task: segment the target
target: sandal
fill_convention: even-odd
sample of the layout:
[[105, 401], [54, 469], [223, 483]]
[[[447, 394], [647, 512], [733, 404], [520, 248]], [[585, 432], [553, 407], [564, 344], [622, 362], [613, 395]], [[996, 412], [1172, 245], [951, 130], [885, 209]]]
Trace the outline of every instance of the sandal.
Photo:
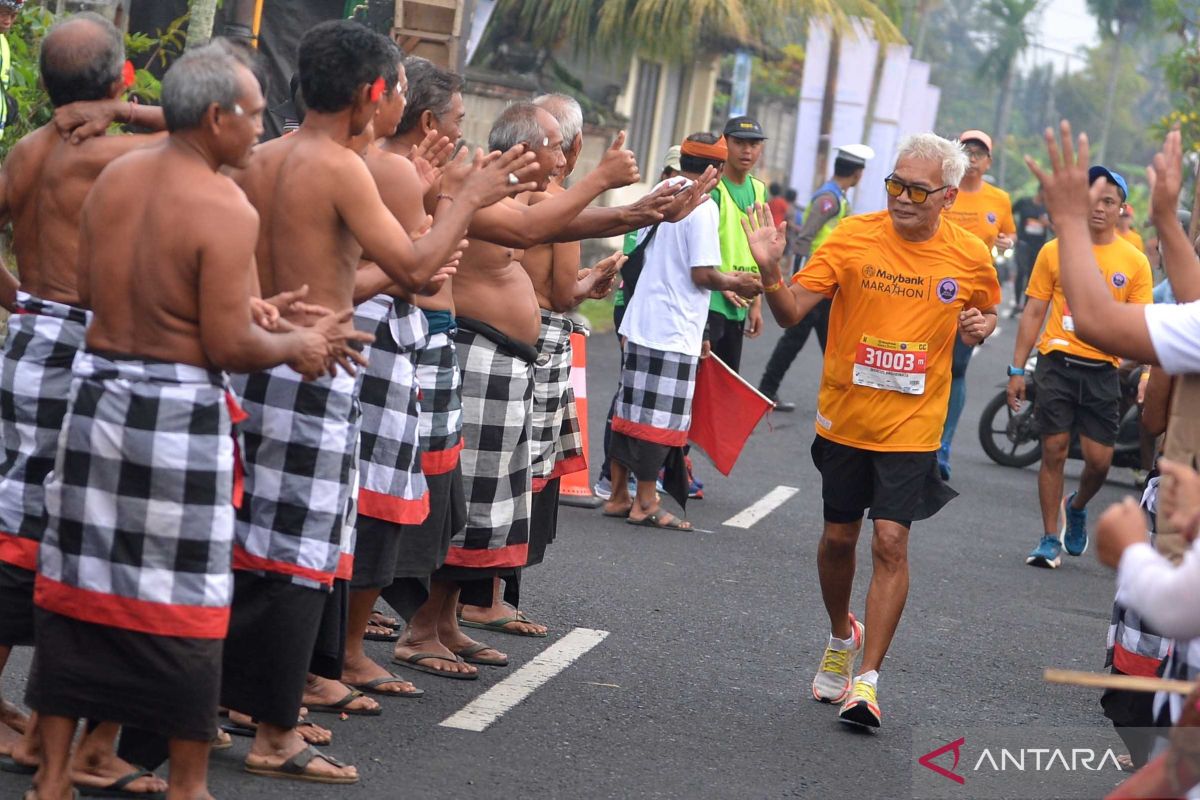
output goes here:
[[320, 775], [308, 772], [307, 767], [314, 759], [319, 758], [336, 767], [343, 767], [347, 765], [332, 757], [321, 752], [310, 745], [276, 767], [265, 766], [256, 767], [244, 762], [244, 770], [251, 774], [267, 777], [280, 778], [327, 784], [354, 784], [358, 782], [358, 777], [340, 777]]

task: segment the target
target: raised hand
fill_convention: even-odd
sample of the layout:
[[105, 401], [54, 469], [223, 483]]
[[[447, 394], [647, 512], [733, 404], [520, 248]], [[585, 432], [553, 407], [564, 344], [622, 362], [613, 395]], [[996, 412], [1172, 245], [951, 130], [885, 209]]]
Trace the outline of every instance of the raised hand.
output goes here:
[[710, 165], [698, 179], [685, 189], [677, 194], [672, 202], [663, 212], [663, 219], [672, 222], [677, 222], [685, 218], [703, 203], [711, 200], [710, 193], [719, 181], [720, 175], [716, 168]]
[[630, 150], [623, 148], [626, 138], [625, 131], [620, 131], [611, 145], [605, 152], [594, 171], [599, 177], [606, 189], [614, 189], [640, 182], [640, 175], [634, 153]]
[[1044, 203], [1051, 218], [1058, 222], [1070, 217], [1087, 218], [1095, 201], [1091, 194], [1088, 178], [1089, 160], [1089, 146], [1086, 134], [1080, 134], [1077, 141], [1078, 152], [1073, 144], [1070, 124], [1064, 119], [1060, 124], [1059, 141], [1050, 127], [1045, 130], [1046, 148], [1050, 166], [1049, 171], [1043, 170], [1032, 157], [1025, 155], [1025, 162], [1040, 183], [1043, 191]]
[[666, 212], [679, 194], [683, 191], [683, 181], [668, 181], [626, 207], [628, 222], [635, 228], [641, 228], [662, 221]]
[[534, 190], [538, 185], [534, 182], [521, 180], [514, 172], [522, 170], [536, 160], [536, 153], [526, 152], [524, 145], [520, 144], [503, 153], [492, 153], [485, 159], [478, 152], [475, 161], [474, 170], [465, 181], [463, 189], [465, 196], [475, 199], [477, 207], [487, 207], [513, 194]]
[[603, 299], [611, 293], [613, 286], [621, 268], [627, 260], [627, 256], [618, 251], [598, 262], [587, 272], [586, 279], [593, 282], [587, 296], [593, 299]]
[[1154, 156], [1151, 165], [1147, 167], [1147, 177], [1150, 190], [1150, 215], [1161, 214], [1165, 219], [1174, 220], [1183, 182], [1181, 135], [1179, 130], [1172, 130], [1166, 135], [1161, 151]]
[[781, 279], [779, 263], [787, 243], [786, 232], [786, 220], [776, 226], [768, 206], [764, 204], [755, 204], [748, 209], [746, 215], [741, 221], [751, 252], [766, 282], [773, 285]]
[[447, 136], [442, 136], [436, 131], [430, 131], [419, 144], [413, 145], [408, 156], [414, 163], [419, 159], [424, 161], [434, 168], [441, 168], [449, 161], [454, 152], [455, 145]]

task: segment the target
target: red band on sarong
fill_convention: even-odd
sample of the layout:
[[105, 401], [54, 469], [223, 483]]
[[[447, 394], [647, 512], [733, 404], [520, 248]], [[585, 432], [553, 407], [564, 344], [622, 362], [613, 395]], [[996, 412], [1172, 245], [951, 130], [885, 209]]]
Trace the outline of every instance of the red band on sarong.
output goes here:
[[354, 556], [352, 553], [340, 553], [337, 569], [335, 573], [335, 578], [341, 580], [349, 580], [353, 577]]
[[305, 578], [324, 585], [331, 586], [336, 574], [284, 562], [280, 562], [257, 556], [251, 554], [239, 546], [235, 544], [233, 555], [233, 566], [234, 570], [268, 572], [276, 574]]
[[451, 547], [448, 552], [445, 561], [446, 565], [473, 568], [522, 567], [528, 562], [528, 543], [524, 543], [496, 549], [470, 549]]
[[1142, 655], [1128, 650], [1117, 642], [1114, 646], [1113, 659], [1113, 666], [1125, 674], [1130, 675], [1152, 677], [1156, 675], [1161, 664], [1161, 660], [1151, 656]]
[[463, 441], [460, 437], [459, 442], [449, 449], [437, 451], [427, 451], [421, 454], [421, 463], [422, 471], [426, 476], [439, 475], [450, 472], [458, 465], [460, 453], [463, 447]]
[[[235, 509], [241, 509], [244, 497], [244, 486], [245, 470], [240, 450], [240, 444], [235, 430], [233, 434], [234, 452], [234, 479], [232, 493], [232, 504]], [[240, 407], [234, 394], [226, 389], [225, 394], [226, 402], [232, 424], [236, 426], [249, 418], [249, 414]]]
[[36, 580], [34, 596], [36, 605], [46, 610], [81, 621], [155, 635], [208, 639], [223, 639], [227, 635], [230, 612], [229, 606], [215, 607], [165, 604], [117, 596], [70, 586], [39, 575]]
[[37, 565], [38, 541], [21, 537], [5, 532], [0, 532], [0, 561], [31, 571], [36, 571]]
[[672, 430], [655, 427], [622, 419], [614, 416], [612, 423], [612, 430], [635, 438], [654, 443], [673, 447], [687, 445], [688, 431]]
[[429, 513], [429, 494], [427, 490], [419, 499], [405, 499], [361, 488], [359, 488], [357, 513], [396, 524], [408, 524], [415, 525], [424, 522]]

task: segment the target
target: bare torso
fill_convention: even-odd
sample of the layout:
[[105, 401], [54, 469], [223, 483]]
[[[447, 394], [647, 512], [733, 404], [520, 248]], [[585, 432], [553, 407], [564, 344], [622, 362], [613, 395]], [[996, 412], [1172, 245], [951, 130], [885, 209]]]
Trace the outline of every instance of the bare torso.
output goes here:
[[80, 217], [85, 198], [103, 169], [115, 159], [131, 150], [163, 141], [162, 136], [102, 136], [71, 144], [63, 140], [53, 125], [49, 124], [25, 137], [13, 147], [5, 163], [7, 202], [13, 221], [13, 242], [22, 290], [41, 298], [74, 305], [80, 304], [77, 274]]
[[[469, 244], [454, 280], [453, 298], [457, 315], [476, 319], [492, 326], [514, 339], [536, 347], [541, 325], [538, 299], [529, 276], [521, 264], [523, 251], [469, 237]], [[501, 203], [516, 203], [511, 199], [504, 199]]]
[[241, 258], [249, 270], [257, 214], [232, 179], [215, 173], [199, 160], [186, 157], [166, 144], [120, 158], [98, 179], [86, 208], [80, 238], [82, 253], [79, 277], [95, 315], [87, 335], [88, 348], [117, 352], [212, 368], [201, 342], [199, 308], [201, 254], [204, 248], [236, 248], [235, 239], [245, 241]]
[[[550, 310], [561, 310], [563, 298], [572, 296], [578, 276], [580, 247], [578, 242], [539, 244], [525, 250], [520, 260], [532, 283], [540, 308]], [[545, 192], [535, 192], [520, 196], [518, 200], [533, 205], [565, 191], [557, 182], [551, 182]], [[555, 302], [556, 293], [560, 302]]]

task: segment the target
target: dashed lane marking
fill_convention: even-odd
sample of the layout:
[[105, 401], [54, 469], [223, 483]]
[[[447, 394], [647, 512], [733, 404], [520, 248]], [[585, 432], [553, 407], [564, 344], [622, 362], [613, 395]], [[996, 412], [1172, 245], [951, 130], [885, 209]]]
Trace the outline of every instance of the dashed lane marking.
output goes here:
[[798, 492], [798, 488], [786, 486], [777, 486], [753, 504], [724, 522], [724, 525], [737, 528], [748, 529], [779, 507]]
[[609, 635], [607, 631], [576, 627], [557, 642], [442, 722], [440, 726], [478, 732], [483, 732], [500, 717], [527, 698], [536, 690], [560, 673], [583, 655], [595, 647]]

